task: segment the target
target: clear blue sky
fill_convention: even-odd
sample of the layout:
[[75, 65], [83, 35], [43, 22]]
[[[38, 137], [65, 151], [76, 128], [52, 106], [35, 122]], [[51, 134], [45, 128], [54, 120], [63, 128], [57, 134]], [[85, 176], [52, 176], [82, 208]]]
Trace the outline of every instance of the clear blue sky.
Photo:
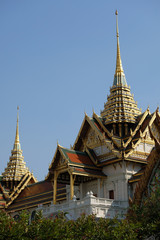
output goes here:
[[0, 172], [3, 172], [7, 164], [14, 141], [16, 128], [17, 104], [20, 108], [20, 140], [24, 158], [29, 168], [40, 181], [47, 175], [49, 165], [54, 155], [57, 143], [65, 147], [73, 145], [84, 117], [84, 111], [91, 117], [93, 108], [98, 115], [109, 93], [109, 88], [112, 84], [115, 69], [116, 53], [116, 25], [115, 10], [118, 9], [119, 15], [119, 21], [120, 43], [122, 62], [128, 84], [131, 86], [131, 92], [144, 112], [149, 104], [152, 113], [160, 103], [160, 26], [160, 0], [140, 0], [129, 1], [109, 0], [83, 0], [79, 1], [71, 0], [0, 0], [0, 100], [1, 106], [0, 129]]

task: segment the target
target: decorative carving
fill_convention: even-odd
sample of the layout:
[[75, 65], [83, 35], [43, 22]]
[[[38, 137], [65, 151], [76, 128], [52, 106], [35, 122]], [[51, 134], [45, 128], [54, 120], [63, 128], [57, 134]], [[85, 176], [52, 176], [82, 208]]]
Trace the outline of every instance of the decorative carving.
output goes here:
[[86, 143], [88, 147], [89, 145], [89, 147], [92, 146], [93, 144], [97, 144], [99, 141], [100, 143], [99, 138], [96, 134], [94, 130], [91, 129], [88, 134]]

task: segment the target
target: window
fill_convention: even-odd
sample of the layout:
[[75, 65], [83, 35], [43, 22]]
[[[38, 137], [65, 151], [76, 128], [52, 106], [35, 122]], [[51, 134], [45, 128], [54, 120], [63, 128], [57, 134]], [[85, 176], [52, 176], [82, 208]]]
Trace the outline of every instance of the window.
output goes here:
[[114, 199], [114, 192], [115, 191], [111, 190], [109, 192], [109, 199]]

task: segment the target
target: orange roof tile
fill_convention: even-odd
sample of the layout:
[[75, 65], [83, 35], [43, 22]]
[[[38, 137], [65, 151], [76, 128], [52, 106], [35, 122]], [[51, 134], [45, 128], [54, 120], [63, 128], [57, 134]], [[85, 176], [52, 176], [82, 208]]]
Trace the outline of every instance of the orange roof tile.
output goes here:
[[72, 162], [77, 163], [90, 165], [94, 165], [90, 158], [86, 155], [85, 155], [74, 153], [67, 152], [67, 155]]

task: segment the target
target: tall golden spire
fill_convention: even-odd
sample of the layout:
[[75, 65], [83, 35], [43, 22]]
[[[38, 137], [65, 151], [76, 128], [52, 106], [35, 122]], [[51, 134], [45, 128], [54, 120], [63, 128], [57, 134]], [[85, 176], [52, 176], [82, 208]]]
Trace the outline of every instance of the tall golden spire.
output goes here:
[[116, 65], [116, 69], [115, 71], [113, 84], [114, 86], [121, 85], [126, 86], [127, 84], [125, 76], [122, 65], [121, 57], [120, 52], [119, 36], [118, 23], [118, 12], [117, 9], [115, 13], [116, 15], [116, 27], [117, 43], [117, 50]]
[[10, 159], [4, 172], [2, 174], [4, 183], [5, 182], [10, 182], [10, 186], [11, 190], [13, 188], [13, 184], [18, 184], [18, 183], [25, 174], [29, 171], [27, 167], [26, 168], [26, 164], [24, 161], [24, 157], [23, 157], [20, 143], [19, 136], [19, 107], [17, 107], [17, 116], [16, 133], [15, 140], [14, 142], [13, 149], [11, 152], [11, 154]]
[[15, 140], [15, 144], [19, 143], [19, 106], [17, 106], [17, 120], [16, 133]]
[[122, 63], [120, 54], [120, 50], [119, 37], [118, 22], [118, 13], [117, 9], [115, 13], [116, 15], [116, 26], [117, 40], [117, 54], [116, 65], [116, 69], [115, 74], [120, 73], [124, 72], [123, 71]]
[[15, 140], [13, 150], [21, 150], [21, 148], [19, 138], [19, 105], [17, 108], [17, 118], [16, 133]]
[[115, 13], [116, 15], [116, 25], [117, 45], [117, 53], [116, 64], [116, 68], [114, 76], [113, 85], [110, 89], [110, 94], [107, 98], [107, 102], [104, 105], [104, 109], [101, 113], [101, 117], [103, 118], [105, 124], [118, 123], [133, 123], [136, 121], [136, 117], [141, 114], [140, 110], [137, 106], [137, 104], [134, 99], [133, 96], [130, 91], [130, 87], [127, 84], [125, 76], [123, 69], [122, 64], [120, 53], [119, 35], [118, 26], [118, 14], [117, 9]]

